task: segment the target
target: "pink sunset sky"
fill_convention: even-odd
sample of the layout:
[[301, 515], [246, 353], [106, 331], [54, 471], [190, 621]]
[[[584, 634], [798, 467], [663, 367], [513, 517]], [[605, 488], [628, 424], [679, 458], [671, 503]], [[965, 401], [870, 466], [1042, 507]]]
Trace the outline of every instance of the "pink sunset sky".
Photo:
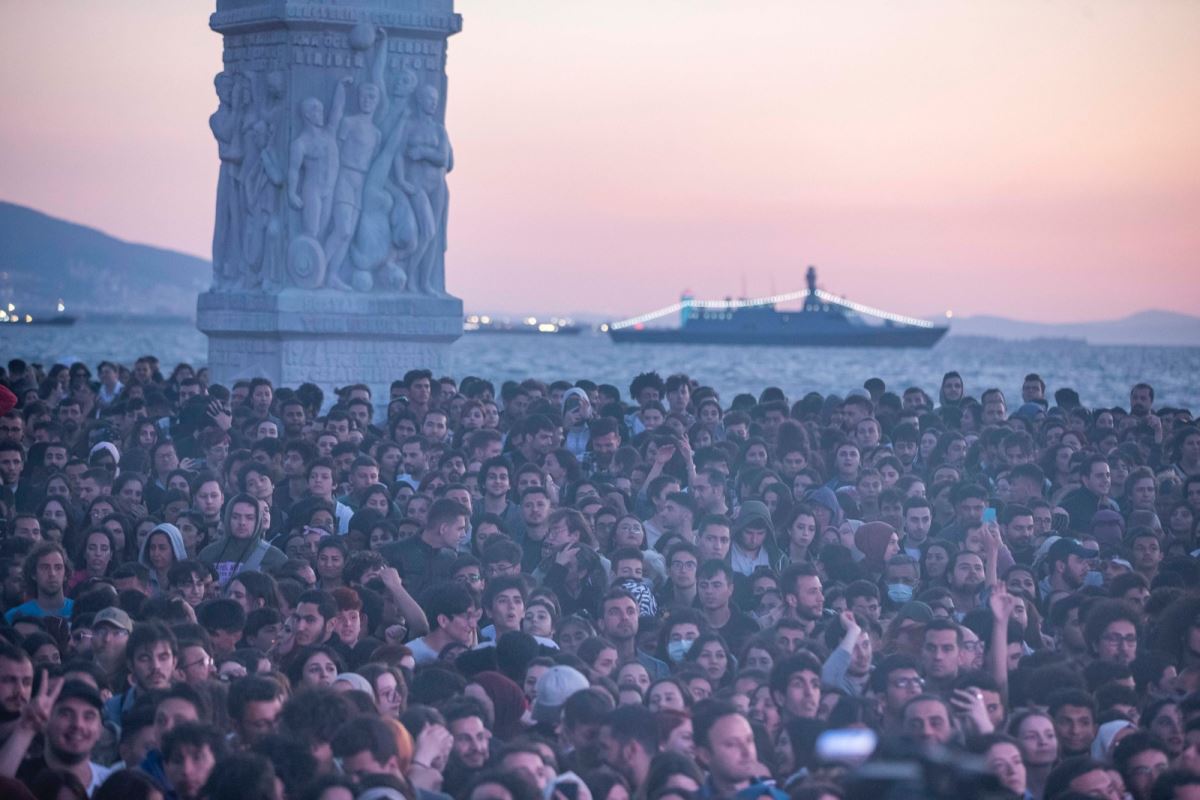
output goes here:
[[[448, 129], [455, 147], [446, 283], [473, 311], [625, 315], [672, 303], [685, 288], [707, 298], [801, 288], [806, 264], [817, 264], [825, 289], [909, 315], [994, 314], [1039, 321], [1101, 320], [1151, 308], [1196, 312], [1200, 305], [1200, 6], [1191, 0], [865, 0], [847, 3], [765, 0], [458, 0], [465, 30], [450, 41]], [[218, 159], [206, 122], [216, 105], [211, 79], [220, 66], [221, 39], [206, 28], [212, 0], [40, 0], [8, 4], [1, 30], [0, 197], [122, 237], [209, 257]]]

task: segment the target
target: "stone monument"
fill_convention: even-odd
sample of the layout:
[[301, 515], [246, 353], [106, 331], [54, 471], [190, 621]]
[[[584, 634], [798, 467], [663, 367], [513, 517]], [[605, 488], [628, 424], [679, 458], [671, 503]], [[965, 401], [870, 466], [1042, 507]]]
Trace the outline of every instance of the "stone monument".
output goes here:
[[358, 381], [370, 385], [376, 404], [387, 404], [389, 383], [414, 367], [446, 369], [450, 344], [462, 333], [462, 303], [446, 293], [444, 277], [448, 203], [447, 174], [454, 168], [453, 152], [445, 126], [447, 39], [462, 28], [452, 0], [219, 0], [209, 25], [224, 38], [224, 67], [214, 80], [218, 104], [209, 121], [219, 156], [213, 248], [213, 284], [198, 300], [198, 328], [208, 336], [211, 379], [224, 383], [262, 375], [283, 386], [313, 381], [327, 391]]

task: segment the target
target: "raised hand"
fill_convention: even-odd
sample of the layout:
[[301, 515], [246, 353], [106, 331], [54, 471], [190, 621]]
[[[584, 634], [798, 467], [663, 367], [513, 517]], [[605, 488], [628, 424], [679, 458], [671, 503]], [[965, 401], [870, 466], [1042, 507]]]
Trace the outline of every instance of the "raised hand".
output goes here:
[[983, 543], [987, 553], [993, 555], [999, 552], [1002, 542], [1000, 529], [997, 523], [993, 522], [984, 523], [983, 530]]
[[988, 602], [995, 620], [1000, 623], [1007, 624], [1015, 609], [1016, 601], [1008, 592], [1007, 587], [999, 582], [991, 591]]
[[414, 762], [428, 766], [439, 771], [444, 768], [453, 744], [453, 737], [445, 726], [436, 723], [427, 725], [416, 738], [413, 757]]
[[64, 677], [50, 678], [48, 671], [43, 669], [39, 688], [22, 707], [18, 724], [25, 729], [35, 733], [40, 733], [44, 730], [54, 704], [57, 700], [65, 681]]
[[571, 565], [576, 559], [580, 546], [581, 545], [576, 544], [565, 547], [556, 554], [555, 559], [556, 563], [565, 566]]
[[982, 692], [973, 688], [955, 690], [950, 698], [950, 704], [968, 732], [983, 735], [991, 734], [995, 729], [988, 715]]
[[228, 431], [232, 425], [232, 415], [222, 404], [219, 400], [213, 399], [208, 406], [207, 413], [214, 423], [224, 431]]

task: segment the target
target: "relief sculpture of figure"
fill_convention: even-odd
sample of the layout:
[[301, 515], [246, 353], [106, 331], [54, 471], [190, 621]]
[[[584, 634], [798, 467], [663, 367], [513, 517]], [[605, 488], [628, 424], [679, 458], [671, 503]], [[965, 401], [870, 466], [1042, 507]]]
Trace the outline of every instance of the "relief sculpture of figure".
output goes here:
[[[352, 282], [356, 289], [365, 291], [375, 288], [399, 291], [405, 287], [406, 275], [403, 262], [415, 248], [415, 223], [408, 197], [416, 188], [403, 178], [403, 157], [397, 157], [403, 144], [409, 115], [409, 99], [418, 82], [417, 74], [407, 69], [401, 72], [396, 84], [395, 112], [383, 121], [383, 129], [388, 132], [381, 150], [368, 171], [364, 187], [362, 212], [349, 254], [349, 261], [354, 271]], [[389, 182], [389, 173], [395, 164], [399, 186], [393, 191]], [[398, 237], [397, 246], [393, 247], [394, 237]]]
[[333, 191], [339, 168], [339, 161], [335, 133], [339, 127], [344, 110], [345, 94], [344, 85], [352, 79], [345, 77], [339, 85], [328, 122], [322, 102], [314, 97], [305, 98], [300, 105], [304, 128], [291, 144], [287, 186], [290, 205], [300, 212], [302, 233], [294, 239], [289, 247], [288, 268], [292, 279], [303, 288], [317, 288], [323, 284], [325, 271], [325, 254], [318, 238], [328, 225], [332, 214]]
[[280, 263], [279, 248], [282, 225], [280, 218], [280, 191], [285, 183], [286, 175], [272, 144], [274, 132], [266, 121], [259, 119], [252, 124], [246, 135], [247, 146], [240, 179], [247, 217], [244, 230], [242, 250], [246, 263], [245, 288], [262, 288], [272, 291], [282, 287], [283, 279]]
[[210, 129], [217, 141], [220, 164], [217, 188], [216, 215], [213, 246], [214, 289], [225, 289], [236, 283], [240, 272], [240, 252], [241, 200], [237, 185], [238, 173], [243, 156], [241, 146], [238, 93], [238, 84], [233, 75], [222, 72], [215, 77], [214, 84], [219, 101], [218, 109], [209, 118]]
[[448, 205], [447, 173], [453, 169], [453, 154], [445, 127], [436, 117], [439, 103], [439, 90], [427, 85], [417, 91], [418, 117], [411, 125], [405, 154], [407, 178], [417, 189], [411, 198], [419, 229], [419, 245], [411, 261], [408, 284], [409, 290], [424, 294], [444, 294], [443, 262]]
[[[377, 111], [383, 116], [387, 115], [388, 99], [384, 86], [387, 46], [386, 32], [380, 27], [376, 32], [377, 50], [370, 80], [357, 87], [359, 113], [345, 116], [337, 129], [339, 153], [339, 169], [333, 192], [332, 228], [324, 244], [327, 263], [326, 285], [330, 288], [370, 290], [370, 273], [353, 277], [361, 283], [352, 288], [342, 277], [342, 268], [359, 222], [363, 205], [363, 191], [368, 170], [380, 147], [382, 133], [373, 121]], [[347, 83], [343, 80], [335, 90], [342, 96], [335, 98], [335, 105], [343, 101]]]

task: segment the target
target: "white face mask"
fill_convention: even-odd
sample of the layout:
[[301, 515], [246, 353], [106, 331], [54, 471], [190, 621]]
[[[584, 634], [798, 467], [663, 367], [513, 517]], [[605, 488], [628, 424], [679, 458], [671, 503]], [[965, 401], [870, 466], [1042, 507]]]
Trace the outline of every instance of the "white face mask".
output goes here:
[[692, 646], [695, 641], [691, 639], [685, 639], [677, 641], [672, 641], [668, 643], [668, 655], [671, 661], [675, 663], [681, 662]]

